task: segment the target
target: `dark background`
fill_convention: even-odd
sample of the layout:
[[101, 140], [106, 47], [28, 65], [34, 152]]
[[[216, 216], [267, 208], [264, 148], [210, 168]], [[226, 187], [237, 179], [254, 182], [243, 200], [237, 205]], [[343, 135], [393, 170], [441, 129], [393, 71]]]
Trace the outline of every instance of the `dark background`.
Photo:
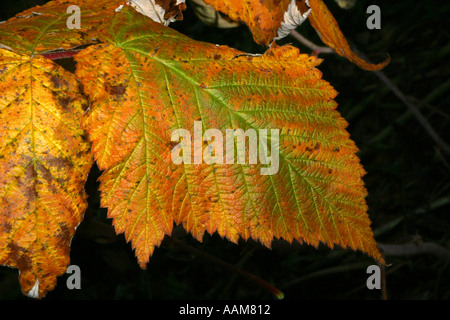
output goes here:
[[[105, 210], [99, 209], [96, 179], [99, 173], [94, 167], [86, 187], [89, 194], [90, 207], [72, 242], [71, 263], [80, 266], [82, 290], [68, 290], [66, 286], [67, 274], [60, 277], [56, 288], [45, 299], [274, 299], [273, 295], [263, 287], [211, 260], [212, 256], [251, 273], [272, 284], [284, 292], [286, 300], [303, 299], [353, 299], [376, 300], [384, 298], [395, 300], [426, 299], [450, 299], [450, 274], [448, 253], [430, 252], [418, 255], [391, 255], [386, 257], [385, 290], [368, 290], [366, 286], [366, 268], [374, 262], [364, 254], [338, 248], [331, 250], [323, 246], [317, 249], [295, 243], [290, 245], [282, 241], [275, 241], [272, 251], [251, 240], [233, 244], [215, 235], [205, 235], [203, 243], [197, 242], [179, 228], [173, 233], [182, 243], [207, 253], [207, 258], [168, 239], [155, 251], [146, 270], [140, 270], [130, 244], [126, 243], [123, 236], [111, 236], [111, 221], [107, 219]], [[324, 61], [319, 67], [325, 79], [331, 83], [339, 93], [336, 99], [339, 104], [338, 110], [349, 123], [348, 130], [359, 148], [362, 163], [368, 173], [364, 178], [369, 194], [368, 199], [369, 211], [377, 241], [383, 244], [433, 243], [445, 248], [450, 248], [450, 156], [439, 147], [408, 109], [373, 72], [364, 71], [335, 54], [320, 54]], [[334, 1], [328, 0], [328, 4], [348, 41], [375, 62], [383, 61], [388, 53], [392, 59], [391, 63], [382, 71], [421, 112], [444, 141], [450, 144], [450, 26], [449, 22], [450, 4], [445, 1], [370, 1], [358, 0], [353, 8], [344, 11]], [[193, 39], [228, 45], [247, 52], [260, 53], [265, 49], [255, 44], [246, 25], [233, 29], [217, 29], [200, 23], [188, 5], [184, 20], [170, 25]], [[0, 267], [0, 299], [28, 299], [21, 293], [16, 269]], [[23, 10], [47, 1], [1, 1], [0, 8], [0, 22]], [[372, 4], [380, 5], [382, 15], [381, 30], [367, 30], [366, 25], [366, 8]], [[296, 30], [316, 44], [323, 45], [307, 21]], [[307, 53], [312, 52], [290, 36], [279, 43], [291, 43]]]

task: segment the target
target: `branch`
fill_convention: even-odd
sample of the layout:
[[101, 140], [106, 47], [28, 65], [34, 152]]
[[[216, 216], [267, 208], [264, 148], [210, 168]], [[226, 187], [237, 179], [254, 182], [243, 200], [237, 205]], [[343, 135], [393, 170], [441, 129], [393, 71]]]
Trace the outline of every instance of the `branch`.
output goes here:
[[262, 279], [254, 275], [235, 266], [224, 261], [205, 252], [188, 245], [174, 237], [168, 237], [167, 239], [175, 245], [181, 248], [198, 256], [223, 267], [229, 270], [237, 273], [267, 289], [278, 299], [284, 299], [284, 293], [269, 283]]
[[332, 48], [325, 46], [319, 46], [315, 44], [309, 40], [304, 37], [296, 31], [292, 30], [290, 34], [297, 40], [304, 45], [309, 48], [313, 51], [312, 54], [317, 56], [321, 53], [334, 53], [334, 51]]
[[427, 254], [431, 254], [450, 262], [450, 250], [447, 249], [435, 243], [427, 242], [422, 243], [400, 244], [378, 244], [380, 249], [385, 255], [390, 256], [405, 256]]
[[[450, 89], [450, 79], [436, 88], [425, 97], [416, 107], [420, 110], [424, 105], [432, 103], [448, 93]], [[375, 136], [372, 138], [371, 143], [374, 143], [383, 139], [388, 136], [388, 134], [392, 132], [394, 124], [402, 124], [412, 115], [408, 109], [405, 113], [388, 126]]]
[[284, 289], [284, 290], [289, 287], [297, 284], [304, 281], [325, 276], [349, 272], [355, 270], [359, 270], [367, 267], [367, 262], [359, 262], [352, 264], [345, 264], [341, 265], [318, 270], [295, 279], [288, 282], [280, 286]]
[[[409, 100], [393, 82], [381, 71], [374, 71], [375, 75], [396, 95], [416, 118], [430, 136], [440, 147], [443, 150], [450, 155], [450, 146], [442, 140], [435, 130], [429, 123], [419, 110], [417, 106]], [[353, 50], [365, 60], [370, 63], [371, 63], [369, 59], [363, 54], [357, 50]]]
[[[408, 99], [406, 97], [392, 81], [381, 71], [374, 71], [375, 75], [405, 104], [410, 112], [414, 115], [419, 122], [424, 128], [434, 141], [439, 145], [442, 150], [448, 154], [450, 154], [450, 146], [444, 141], [440, 137], [419, 110], [417, 106]], [[312, 55], [318, 55], [321, 53], [335, 53], [334, 50], [328, 47], [322, 47], [315, 44], [310, 41], [301, 35], [296, 31], [292, 29], [291, 35], [297, 40], [304, 45], [313, 50]], [[357, 49], [353, 49], [359, 56], [368, 62], [372, 63], [368, 58]]]

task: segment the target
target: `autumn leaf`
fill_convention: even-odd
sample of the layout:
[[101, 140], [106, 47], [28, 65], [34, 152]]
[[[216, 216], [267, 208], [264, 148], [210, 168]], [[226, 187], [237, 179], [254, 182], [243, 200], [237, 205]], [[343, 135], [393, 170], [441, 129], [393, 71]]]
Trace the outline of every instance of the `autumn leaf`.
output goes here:
[[70, 242], [87, 206], [84, 185], [92, 162], [89, 144], [80, 125], [80, 121], [88, 102], [80, 93], [78, 84], [73, 74], [66, 71], [49, 60], [39, 56], [20, 55], [0, 48], [0, 239], [0, 264], [18, 268], [20, 272], [20, 281], [23, 292], [31, 297], [40, 298], [56, 286], [56, 277], [64, 273], [69, 263]]
[[[17, 53], [30, 54], [40, 54], [55, 51], [67, 50], [98, 42], [97, 29], [101, 22], [110, 18], [127, 2], [137, 10], [158, 22], [167, 25], [171, 22], [182, 19], [182, 12], [186, 7], [182, 0], [177, 5], [175, 1], [165, 0], [134, 0], [130, 1], [120, 0], [74, 0], [69, 3], [64, 0], [55, 0], [48, 2], [42, 6], [33, 7], [18, 14], [14, 17], [1, 24], [0, 33], [0, 48], [8, 49]], [[68, 22], [75, 12], [67, 9], [74, 6], [80, 8], [80, 28], [68, 28]]]
[[305, 21], [310, 12], [310, 8], [307, 0], [252, 0], [248, 1], [238, 0], [203, 0], [215, 9], [225, 14], [235, 21], [241, 21], [247, 24], [251, 32], [256, 43], [266, 45], [271, 44], [273, 40], [285, 37], [292, 30]]
[[[332, 248], [336, 245], [358, 249], [383, 262], [371, 229], [365, 200], [366, 192], [362, 179], [364, 171], [356, 155], [357, 148], [346, 130], [347, 123], [335, 109], [336, 91], [324, 80], [316, 67], [321, 59], [299, 53], [293, 46], [274, 46], [262, 56], [254, 56], [226, 47], [195, 41], [144, 17], [126, 6], [109, 23], [104, 24], [99, 32], [103, 44], [92, 46], [77, 54], [77, 74], [92, 105], [83, 125], [93, 144], [94, 157], [103, 173], [101, 177], [101, 205], [107, 208], [117, 232], [123, 233], [135, 250], [140, 266], [145, 267], [155, 247], [159, 245], [166, 234], [170, 234], [174, 223], [181, 223], [200, 242], [205, 232], [216, 233], [234, 242], [240, 238], [253, 238], [270, 247], [273, 238], [283, 238], [290, 242], [296, 240], [315, 246], [322, 242]], [[174, 163], [170, 155], [175, 145], [171, 139], [174, 130], [182, 129], [193, 132], [198, 121], [204, 134], [206, 129], [215, 128], [224, 133], [228, 129], [279, 129], [279, 168], [275, 175], [261, 175], [264, 164]], [[203, 152], [209, 147], [203, 142]]]
[[[182, 11], [186, 9], [185, 0], [129, 0], [124, 2], [138, 12], [152, 19], [152, 20], [167, 26], [172, 22], [183, 19]], [[115, 10], [119, 11], [122, 6]]]
[[[56, 1], [51, 1], [42, 6], [34, 7], [22, 12], [0, 25], [0, 47], [8, 49], [17, 53], [28, 54], [37, 54], [50, 51], [71, 49], [80, 46], [97, 42], [97, 35], [96, 28], [102, 20], [115, 13], [115, 9], [124, 2], [121, 0], [100, 0], [96, 1], [80, 0], [71, 1], [69, 5], [68, 1], [58, 0]], [[67, 25], [67, 21], [73, 12], [67, 12], [67, 8], [71, 5], [79, 6], [81, 18], [80, 29], [70, 29]]]
[[309, 3], [312, 9], [309, 19], [310, 23], [316, 30], [324, 43], [336, 51], [335, 52], [341, 56], [345, 57], [350, 61], [354, 63], [363, 69], [371, 71], [379, 70], [385, 67], [390, 61], [389, 56], [384, 62], [377, 64], [372, 64], [367, 62], [358, 56], [353, 52], [344, 36], [340, 30], [337, 22], [322, 0], [309, 0]]
[[[77, 0], [70, 4], [82, 7], [82, 29], [67, 29], [67, 2], [59, 0], [26, 11], [0, 25], [0, 221], [0, 264], [18, 268], [23, 292], [32, 297], [42, 297], [56, 285], [56, 277], [64, 273], [69, 263], [70, 242], [86, 208], [86, 198], [83, 187], [94, 156], [101, 170], [101, 203], [108, 211], [117, 233], [123, 233], [132, 244], [141, 267], [145, 268], [154, 249], [166, 235], [170, 235], [174, 224], [181, 224], [200, 242], [205, 232], [216, 233], [232, 241], [253, 238], [270, 247], [273, 238], [296, 240], [315, 246], [324, 243], [332, 248], [337, 245], [363, 251], [378, 261], [384, 262], [372, 234], [365, 200], [366, 192], [362, 179], [364, 171], [356, 155], [357, 148], [344, 128], [348, 125], [335, 109], [335, 90], [323, 80], [317, 66], [322, 60], [302, 54], [292, 46], [279, 47], [274, 43], [264, 55], [252, 55], [227, 47], [194, 41], [165, 26], [169, 22], [180, 17], [185, 3], [161, 0], [131, 1], [97, 1]], [[271, 156], [277, 156], [275, 163], [211, 163], [212, 153], [201, 163], [175, 163], [173, 132], [182, 129], [195, 134], [200, 126], [200, 134], [215, 130], [224, 134], [229, 130], [272, 132], [267, 146], [259, 146], [259, 156], [270, 149]], [[56, 50], [65, 50], [96, 43], [76, 55], [77, 68], [74, 76], [41, 55]], [[273, 21], [264, 27], [266, 15], [248, 9], [248, 16], [262, 25], [260, 36], [266, 39], [269, 30], [290, 30], [291, 26]], [[207, 154], [213, 144], [193, 142], [192, 153]], [[309, 8], [306, 1], [286, 3], [288, 12]], [[159, 14], [161, 24], [152, 21], [155, 11]], [[275, 165], [275, 172], [266, 174], [271, 165]], [[282, 14], [286, 20], [286, 11], [271, 10]], [[85, 129], [91, 143], [86, 140]]]
[[318, 33], [324, 43], [333, 49], [338, 54], [346, 58], [363, 69], [373, 71], [379, 70], [385, 67], [390, 61], [389, 56], [384, 62], [377, 64], [368, 63], [353, 52], [339, 27], [337, 22], [322, 0], [253, 0], [249, 1], [237, 0], [205, 0], [205, 2], [211, 5], [217, 10], [230, 16], [233, 20], [245, 22], [248, 26], [253, 35], [255, 42], [268, 46], [275, 40], [283, 38], [308, 18], [311, 24]]

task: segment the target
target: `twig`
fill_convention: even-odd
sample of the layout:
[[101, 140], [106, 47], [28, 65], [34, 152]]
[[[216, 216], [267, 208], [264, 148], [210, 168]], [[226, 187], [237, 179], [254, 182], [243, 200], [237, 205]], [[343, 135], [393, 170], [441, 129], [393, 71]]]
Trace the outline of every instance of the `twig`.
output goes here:
[[[447, 93], [450, 89], [450, 79], [436, 88], [425, 97], [422, 102], [417, 105], [417, 108], [420, 109], [427, 104], [431, 103], [435, 101]], [[374, 142], [380, 141], [389, 135], [389, 134], [393, 129], [394, 125], [390, 124], [378, 134], [372, 138], [371, 143], [376, 143]], [[406, 111], [403, 115], [398, 118], [394, 123], [396, 124], [400, 124], [410, 118], [411, 114], [410, 112]]]
[[388, 300], [387, 292], [386, 277], [386, 272], [385, 265], [378, 263], [379, 268], [380, 266], [381, 274], [381, 287], [382, 291], [381, 298], [383, 300]]
[[[375, 75], [403, 102], [409, 110], [416, 118], [426, 131], [432, 138], [440, 147], [445, 153], [450, 153], [450, 146], [443, 141], [426, 119], [421, 113], [416, 105], [410, 101], [388, 77], [381, 71], [374, 71]], [[313, 54], [317, 55], [321, 53], [334, 53], [334, 50], [328, 47], [322, 47], [315, 44], [310, 41], [301, 35], [296, 31], [292, 29], [291, 35], [297, 40], [309, 48], [313, 50]], [[371, 63], [369, 59], [357, 49], [352, 50], [362, 58], [368, 62]]]
[[[446, 205], [450, 203], [450, 197], [446, 196], [447, 197], [440, 198], [436, 200], [425, 206], [418, 208], [411, 212], [411, 214], [416, 215], [423, 214], [431, 211]], [[404, 220], [404, 216], [401, 216], [392, 221], [390, 221], [374, 230], [374, 235], [376, 239], [385, 233], [391, 230], [398, 225]]]
[[403, 93], [380, 71], [375, 71], [375, 75], [390, 88], [393, 93], [406, 105], [411, 113], [412, 113], [427, 132], [435, 141], [446, 153], [450, 153], [450, 146], [444, 142], [429, 123], [421, 113], [415, 104], [409, 101]]
[[411, 255], [432, 254], [436, 256], [444, 259], [450, 263], [450, 250], [447, 249], [435, 243], [427, 242], [422, 243], [400, 244], [399, 245], [393, 244], [384, 244], [378, 243], [379, 248], [385, 255], [390, 256], [407, 256]]
[[[381, 71], [375, 71], [374, 73], [407, 107], [409, 110], [416, 118], [426, 131], [431, 137], [446, 153], [450, 154], [450, 146], [441, 139], [440, 137], [419, 110], [417, 106], [409, 100], [393, 82]], [[359, 55], [368, 62], [371, 63], [369, 59], [363, 54], [357, 50], [353, 50]]]
[[[450, 262], [450, 250], [447, 249], [435, 243], [429, 242], [423, 242], [421, 243], [399, 244], [388, 244], [378, 243], [378, 245], [385, 255], [390, 256], [402, 256], [426, 254], [433, 254]], [[412, 214], [422, 214], [449, 204], [450, 202], [450, 197], [444, 197], [434, 201], [430, 205], [419, 208], [413, 211]], [[374, 235], [377, 237], [390, 230], [403, 221], [403, 217], [400, 217], [378, 228], [374, 231]]]
[[307, 280], [339, 273], [343, 273], [364, 268], [367, 267], [367, 262], [359, 262], [352, 264], [346, 264], [328, 268], [322, 269], [302, 276], [282, 285], [281, 284], [281, 288], [285, 289], [291, 286]]
[[[384, 271], [384, 278], [387, 278], [387, 276], [396, 271], [408, 263], [406, 262], [399, 262], [399, 263], [392, 267], [387, 270]], [[353, 295], [357, 292], [364, 289], [367, 289], [367, 286], [365, 282], [364, 284], [353, 289], [344, 294], [343, 297], [347, 297]], [[387, 289], [386, 287], [386, 291], [382, 292], [381, 299], [386, 299], [387, 301]], [[380, 266], [381, 269], [384, 266]], [[383, 284], [386, 285], [386, 282]], [[384, 290], [383, 288], [382, 286], [382, 290]]]
[[290, 34], [297, 40], [312, 50], [314, 50], [312, 54], [317, 56], [321, 53], [334, 53], [334, 51], [332, 48], [325, 46], [319, 46], [315, 44], [309, 40], [304, 37], [295, 30], [292, 30]]
[[251, 280], [261, 286], [267, 289], [278, 299], [284, 299], [284, 293], [275, 287], [264, 280], [252, 274], [222, 260], [207, 253], [188, 245], [177, 239], [173, 237], [168, 237], [167, 239], [174, 244], [179, 247], [194, 254], [223, 267], [229, 270], [237, 273]]

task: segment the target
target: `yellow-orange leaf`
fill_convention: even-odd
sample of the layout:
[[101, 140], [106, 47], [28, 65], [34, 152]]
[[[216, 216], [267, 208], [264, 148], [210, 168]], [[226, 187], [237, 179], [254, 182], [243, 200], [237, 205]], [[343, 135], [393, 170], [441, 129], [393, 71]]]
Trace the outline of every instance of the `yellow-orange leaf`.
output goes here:
[[269, 45], [275, 40], [282, 38], [288, 35], [290, 31], [294, 29], [308, 18], [312, 25], [319, 34], [323, 42], [332, 48], [340, 55], [346, 58], [363, 69], [372, 71], [379, 70], [386, 66], [390, 62], [390, 57], [380, 64], [372, 64], [365, 61], [356, 55], [351, 49], [347, 41], [341, 31], [335, 19], [322, 0], [243, 0], [205, 0], [205, 2], [211, 5], [217, 10], [226, 14], [233, 20], [245, 22], [248, 26], [253, 35], [255, 41], [260, 44]]
[[322, 0], [309, 0], [309, 3], [312, 9], [309, 19], [310, 23], [316, 30], [324, 43], [336, 51], [335, 52], [351, 61], [363, 69], [371, 71], [379, 70], [385, 67], [390, 61], [389, 56], [384, 62], [377, 64], [371, 64], [362, 59], [353, 52], [341, 31], [335, 19]]
[[218, 11], [222, 12], [227, 15], [232, 19], [236, 21], [241, 21], [247, 24], [254, 37], [255, 42], [265, 45], [269, 45], [274, 39], [284, 37], [293, 29], [305, 21], [310, 11], [307, 0], [215, 0], [205, 0], [205, 2], [213, 7]]
[[0, 246], [0, 264], [18, 268], [20, 272], [20, 282], [24, 293], [34, 297], [42, 297], [56, 285], [56, 277], [64, 273], [69, 263], [70, 242], [77, 226], [81, 222], [87, 204], [83, 187], [92, 162], [89, 145], [80, 126], [80, 120], [87, 105], [86, 99], [80, 94], [78, 84], [74, 76], [49, 60], [39, 56], [32, 58], [0, 49]]
[[[384, 261], [373, 237], [365, 201], [366, 192], [362, 179], [364, 172], [355, 153], [357, 149], [346, 130], [347, 123], [336, 110], [335, 91], [322, 77], [317, 67], [321, 60], [298, 52], [293, 46], [273, 47], [263, 56], [253, 56], [227, 47], [194, 41], [173, 30], [153, 22], [125, 6], [100, 33], [105, 43], [90, 47], [76, 55], [77, 74], [93, 106], [84, 123], [92, 142], [95, 159], [104, 172], [101, 177], [102, 206], [106, 207], [117, 231], [124, 232], [127, 240], [131, 241], [141, 266], [145, 266], [154, 249], [172, 229], [173, 223], [180, 223], [200, 241], [205, 232], [217, 232], [235, 243], [240, 237], [257, 239], [269, 247], [273, 238], [295, 239], [316, 246], [322, 241], [331, 247], [338, 245], [364, 251], [377, 260]], [[175, 129], [185, 129], [194, 135], [195, 121], [201, 122], [201, 134], [207, 129], [219, 129], [225, 137], [226, 129], [279, 129], [279, 169], [274, 175], [261, 175], [263, 164], [173, 163], [171, 153], [175, 144], [170, 138]]]

